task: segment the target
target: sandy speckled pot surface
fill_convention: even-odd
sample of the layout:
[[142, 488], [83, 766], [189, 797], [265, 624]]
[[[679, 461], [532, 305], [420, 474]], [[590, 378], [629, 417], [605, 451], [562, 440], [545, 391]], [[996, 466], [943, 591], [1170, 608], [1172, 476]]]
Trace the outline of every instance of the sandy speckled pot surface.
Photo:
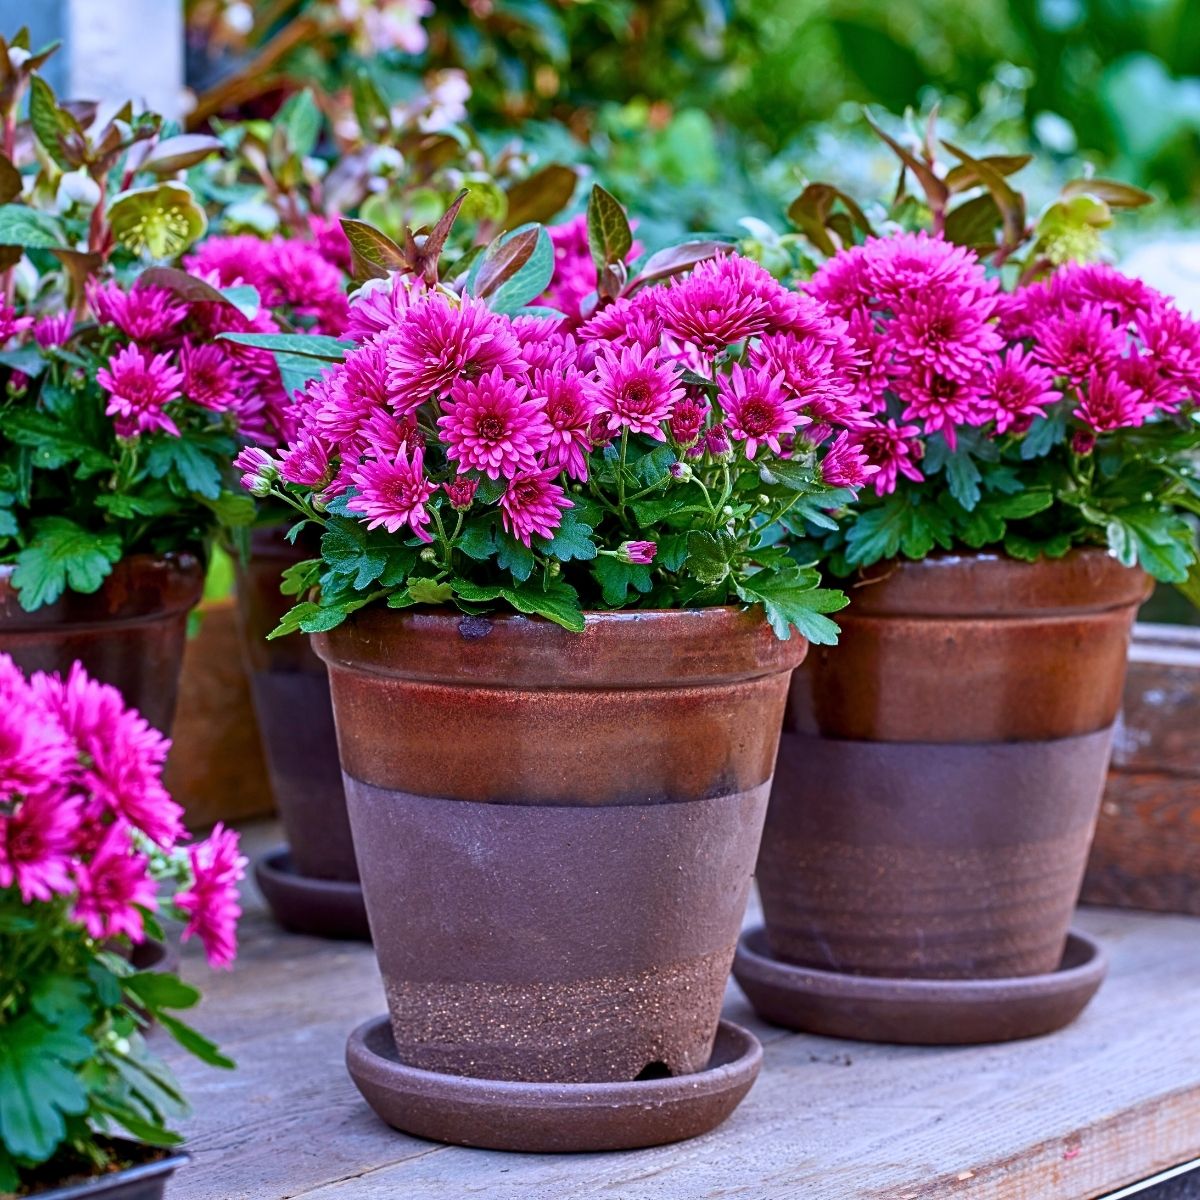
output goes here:
[[804, 641], [779, 642], [759, 615], [731, 609], [593, 614], [579, 636], [537, 619], [367, 609], [313, 642], [329, 666], [355, 844], [400, 1061], [430, 1070], [500, 1079], [580, 1081], [629, 1080], [657, 1064], [678, 1075], [700, 1070], [708, 1060], [756, 853], [791, 669], [804, 656]]
[[155, 727], [169, 733], [174, 712], [189, 613], [201, 599], [205, 567], [196, 555], [182, 553], [159, 556], [135, 554], [120, 560], [98, 590], [90, 595], [67, 591], [57, 601], [30, 613], [23, 610], [11, 582], [13, 567], [0, 565], [0, 651], [11, 655], [24, 671], [66, 672], [77, 659], [92, 677], [113, 685]]

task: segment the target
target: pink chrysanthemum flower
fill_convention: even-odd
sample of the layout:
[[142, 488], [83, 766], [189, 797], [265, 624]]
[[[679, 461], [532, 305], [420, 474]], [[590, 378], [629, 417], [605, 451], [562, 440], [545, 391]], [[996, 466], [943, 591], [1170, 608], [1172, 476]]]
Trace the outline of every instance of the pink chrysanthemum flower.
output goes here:
[[919, 369], [897, 381], [897, 391], [904, 404], [903, 419], [908, 420], [921, 420], [927, 433], [941, 431], [951, 448], [956, 447], [956, 426], [978, 424], [983, 418], [981, 407], [981, 387], [978, 381], [973, 380], [969, 382]]
[[67, 312], [44, 316], [33, 324], [33, 337], [37, 344], [44, 349], [64, 346], [69, 342], [74, 332], [75, 324], [73, 315]]
[[869, 260], [867, 246], [852, 246], [826, 260], [816, 272], [807, 285], [807, 293], [824, 305], [829, 312], [848, 320], [855, 314], [866, 310], [872, 297], [868, 273]]
[[33, 318], [24, 316], [18, 316], [13, 306], [0, 301], [0, 346], [5, 345], [13, 338], [19, 334], [25, 333], [33, 324]]
[[[770, 327], [773, 311], [767, 292], [784, 291], [759, 265], [732, 255], [702, 263], [685, 278], [674, 280], [658, 294], [657, 310], [666, 331], [679, 340], [693, 345], [710, 358], [724, 351], [728, 346], [764, 332]], [[758, 276], [762, 273], [769, 285]]]
[[[321, 434], [335, 443], [352, 437], [377, 410], [399, 400], [389, 389], [386, 353], [386, 334], [347, 354], [341, 365], [323, 381], [310, 383], [309, 394], [315, 399], [314, 418]], [[396, 404], [397, 411], [404, 413], [415, 411], [415, 406], [403, 401]]]
[[657, 544], [652, 541], [623, 541], [617, 551], [617, 557], [624, 563], [636, 565], [648, 565], [653, 562], [657, 551]]
[[181, 938], [185, 941], [196, 935], [201, 939], [209, 965], [215, 969], [230, 969], [237, 953], [237, 923], [242, 911], [239, 902], [238, 882], [244, 877], [247, 860], [239, 853], [239, 836], [219, 822], [206, 841], [187, 847], [193, 878], [192, 886], [176, 895], [174, 904], [189, 917]]
[[1074, 312], [1062, 313], [1057, 320], [1046, 321], [1037, 331], [1034, 355], [1057, 374], [1065, 376], [1075, 383], [1080, 383], [1094, 371], [1107, 372], [1115, 369], [1125, 347], [1125, 336], [1114, 326], [1112, 318], [1100, 305], [1090, 304]]
[[869, 463], [879, 469], [870, 481], [877, 494], [882, 496], [894, 492], [900, 475], [916, 482], [923, 482], [924, 476], [917, 465], [925, 451], [917, 425], [900, 425], [891, 419], [878, 422], [870, 428], [855, 433], [854, 437], [865, 453]]
[[366, 461], [351, 475], [359, 493], [348, 502], [347, 509], [369, 518], [367, 529], [383, 526], [389, 533], [394, 533], [406, 525], [424, 542], [432, 541], [432, 536], [427, 530], [430, 518], [426, 505], [437, 489], [424, 473], [424, 450], [417, 445], [409, 455], [407, 446], [402, 446], [393, 459], [374, 459]]
[[845, 427], [857, 427], [869, 424], [870, 415], [862, 412], [857, 380], [860, 372], [860, 354], [843, 333], [833, 338], [772, 334], [757, 340], [750, 349], [749, 362], [772, 376], [781, 374], [784, 388], [797, 402], [797, 407], [812, 419]]
[[263, 295], [261, 289], [270, 272], [272, 252], [271, 244], [253, 234], [211, 236], [200, 243], [184, 261], [185, 268], [194, 275], [206, 277], [219, 289], [247, 284], [260, 289], [260, 298], [269, 308], [280, 301], [278, 295]]
[[1085, 423], [1096, 433], [1111, 432], [1121, 428], [1135, 427], [1143, 424], [1146, 416], [1143, 393], [1124, 382], [1114, 371], [1092, 370], [1087, 378], [1086, 386], [1080, 389], [1080, 399], [1073, 415]]
[[24, 903], [51, 900], [55, 894], [68, 894], [75, 889], [71, 871], [75, 837], [79, 826], [79, 805], [76, 799], [48, 790], [29, 793], [16, 804], [10, 816], [0, 813], [0, 889], [16, 886]]
[[575, 335], [582, 343], [615, 341], [632, 342], [644, 349], [652, 349], [660, 343], [663, 332], [663, 323], [658, 311], [656, 296], [657, 289], [644, 288], [630, 297], [621, 297], [601, 308], [576, 330]]
[[109, 359], [107, 368], [101, 368], [97, 373], [97, 379], [102, 389], [111, 395], [105, 414], [115, 418], [114, 423], [119, 436], [130, 438], [145, 432], [163, 431], [178, 437], [180, 431], [165, 410], [168, 404], [180, 398], [184, 377], [182, 372], [172, 366], [169, 354], [151, 355], [132, 343]]
[[0, 801], [50, 790], [59, 793], [61, 781], [73, 771], [77, 755], [76, 747], [60, 722], [38, 702], [37, 694], [8, 655], [0, 654]]
[[81, 780], [99, 803], [168, 851], [184, 833], [182, 811], [162, 785], [162, 771], [171, 743], [135, 710], [127, 708], [118, 689], [90, 678], [79, 663], [74, 663], [65, 681], [56, 676], [34, 675], [31, 685], [47, 710], [56, 714], [82, 754]]
[[356, 341], [366, 341], [392, 329], [401, 322], [414, 297], [423, 293], [423, 285], [409, 277], [396, 275], [385, 279], [368, 280], [350, 297], [345, 336]]
[[157, 908], [156, 887], [149, 873], [149, 860], [133, 850], [128, 826], [119, 822], [108, 827], [99, 844], [88, 859], [77, 862], [75, 868], [78, 893], [73, 914], [85, 927], [91, 937], [97, 940], [107, 940], [124, 934], [137, 944], [145, 939], [142, 909], [153, 911]]
[[459, 476], [454, 479], [444, 482], [441, 486], [451, 505], [456, 511], [463, 512], [467, 511], [473, 503], [478, 487], [478, 480], [464, 476]]
[[1046, 417], [1046, 408], [1062, 398], [1054, 386], [1054, 377], [1050, 371], [1036, 363], [1021, 345], [1009, 347], [1002, 359], [995, 360], [985, 373], [981, 403], [987, 415], [994, 420], [997, 434], [1004, 434], [1010, 431], [1023, 432], [1034, 417]]
[[1168, 386], [1158, 386], [1148, 392], [1162, 408], [1172, 410], [1185, 400], [1200, 396], [1200, 323], [1160, 297], [1135, 315], [1134, 326], [1143, 347], [1143, 357], [1153, 364], [1160, 379]]
[[507, 478], [536, 469], [538, 456], [548, 445], [550, 429], [544, 410], [545, 399], [529, 396], [527, 388], [506, 377], [499, 367], [475, 380], [461, 380], [452, 390], [451, 399], [438, 423], [445, 442], [447, 457], [462, 470], [474, 469], [482, 471], [492, 479]]
[[938, 236], [922, 231], [868, 239], [864, 246], [864, 290], [879, 300], [879, 306], [897, 311], [907, 305], [918, 295], [927, 295], [935, 290], [950, 294], [972, 295], [977, 304], [997, 290], [997, 282], [988, 279], [975, 253], [970, 249], [950, 243]]
[[457, 306], [438, 292], [413, 300], [387, 346], [388, 386], [398, 406], [410, 412], [435, 396], [445, 397], [458, 380], [473, 381], [488, 373], [513, 374], [521, 369], [520, 345], [507, 319], [490, 311], [482, 302], [466, 297]]
[[347, 299], [344, 293], [342, 273], [311, 244], [294, 239], [276, 238], [270, 242], [270, 259], [266, 275], [269, 285], [266, 290], [271, 299], [263, 298], [270, 307], [288, 306], [301, 321], [310, 322], [313, 331], [337, 337], [346, 329], [349, 311]]
[[870, 462], [868, 454], [859, 442], [847, 431], [842, 431], [834, 440], [821, 462], [820, 469], [822, 480], [830, 486], [856, 489], [862, 486], [874, 475], [880, 473], [880, 467]]
[[301, 433], [297, 440], [288, 445], [281, 458], [280, 476], [288, 482], [317, 489], [325, 487], [333, 476], [329, 446], [322, 438], [310, 433]]
[[597, 357], [592, 397], [598, 408], [607, 418], [607, 429], [614, 433], [622, 429], [647, 435], [659, 441], [665, 440], [662, 424], [670, 419], [674, 406], [684, 396], [684, 390], [673, 367], [662, 361], [658, 353], [635, 345], [620, 349], [606, 349]]
[[533, 534], [551, 539], [561, 523], [563, 510], [573, 507], [562, 488], [553, 482], [558, 472], [552, 469], [528, 472], [513, 476], [499, 501], [504, 529], [525, 545], [530, 546]]
[[1073, 311], [1086, 304], [1096, 304], [1108, 311], [1120, 325], [1127, 324], [1154, 302], [1155, 292], [1143, 282], [1125, 275], [1108, 265], [1095, 263], [1070, 263], [1054, 272], [1044, 283], [1032, 286], [1044, 287], [1060, 311]]
[[544, 402], [544, 413], [549, 426], [548, 440], [544, 452], [544, 465], [565, 472], [571, 478], [582, 481], [588, 478], [587, 456], [592, 448], [590, 428], [598, 409], [588, 393], [585, 378], [575, 368], [565, 368], [559, 371], [546, 370], [532, 373], [531, 396]]
[[574, 336], [562, 330], [560, 322], [547, 319], [517, 318], [513, 323], [513, 328], [519, 337], [523, 363], [530, 372], [545, 370], [557, 370], [577, 366], [579, 362], [579, 349]]
[[687, 391], [683, 397], [675, 404], [669, 423], [670, 436], [677, 446], [686, 449], [695, 445], [703, 433], [711, 408], [710, 403], [699, 389]]
[[128, 292], [116, 284], [93, 284], [88, 289], [89, 304], [101, 323], [114, 325], [127, 337], [136, 342], [150, 342], [172, 334], [188, 316], [189, 308], [166, 289], [136, 283]]
[[990, 356], [1000, 349], [1002, 342], [994, 328], [986, 323], [995, 304], [990, 296], [981, 297], [970, 291], [932, 289], [917, 292], [907, 297], [888, 326], [888, 333], [897, 352], [910, 362], [943, 376], [966, 381], [978, 373]]
[[185, 339], [180, 351], [180, 364], [183, 375], [183, 390], [191, 401], [212, 411], [223, 412], [231, 408], [236, 400], [236, 385], [234, 364], [219, 346], [212, 344], [197, 344]]
[[809, 419], [801, 414], [796, 400], [788, 394], [783, 385], [783, 373], [768, 374], [766, 370], [734, 364], [729, 376], [722, 377], [719, 382], [718, 398], [725, 415], [725, 424], [730, 435], [736, 440], [745, 442], [745, 452], [748, 460], [755, 457], [760, 446], [765, 445], [778, 455], [782, 452], [780, 438], [792, 433], [800, 426], [809, 423]]

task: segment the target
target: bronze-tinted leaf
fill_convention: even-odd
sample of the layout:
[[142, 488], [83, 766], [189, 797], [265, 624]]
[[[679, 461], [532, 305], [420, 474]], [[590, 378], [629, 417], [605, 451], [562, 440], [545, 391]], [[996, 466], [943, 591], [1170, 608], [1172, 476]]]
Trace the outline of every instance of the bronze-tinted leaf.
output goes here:
[[901, 161], [917, 178], [921, 184], [931, 208], [941, 211], [944, 209], [949, 197], [949, 191], [945, 183], [938, 178], [929, 164], [919, 159], [888, 134], [874, 121], [869, 112], [865, 112], [865, 118], [876, 135], [889, 146]]
[[[860, 207], [849, 195], [830, 184], [817, 182], [808, 185], [787, 209], [787, 216], [823, 254], [832, 255], [842, 247], [829, 236], [829, 224], [834, 204], [841, 201], [852, 224], [869, 236], [872, 232], [870, 224]], [[838, 239], [846, 245], [844, 228]]]
[[343, 218], [341, 224], [354, 253], [361, 262], [381, 268], [383, 272], [412, 270], [412, 265], [407, 255], [391, 238], [373, 226], [361, 220]]
[[[979, 185], [983, 182], [974, 167], [964, 163], [960, 163], [949, 170], [944, 181], [952, 193], [962, 192]], [[981, 157], [978, 161], [986, 164], [1003, 176], [1009, 176], [1023, 169], [1033, 158], [1033, 154], [1020, 154], [1016, 155], [994, 155]]]
[[507, 221], [512, 228], [531, 222], [545, 223], [561, 212], [572, 199], [579, 178], [574, 170], [560, 164], [550, 164], [527, 178], [516, 183], [508, 191], [508, 204]]
[[614, 196], [598, 184], [594, 184], [587, 208], [587, 227], [589, 246], [594, 264], [598, 272], [602, 272], [605, 266], [617, 263], [623, 263], [632, 246], [632, 233], [624, 209]]
[[99, 270], [103, 264], [103, 257], [99, 254], [60, 248], [55, 248], [51, 252], [63, 266], [71, 282], [70, 292], [72, 303], [81, 302], [88, 279]]
[[1111, 207], [1124, 208], [1132, 208], [1144, 206], [1154, 201], [1153, 195], [1137, 187], [1117, 181], [1100, 178], [1070, 180], [1062, 189], [1062, 197], [1066, 199], [1085, 194], [1090, 195], [1102, 200]]
[[20, 174], [9, 158], [0, 153], [0, 204], [8, 204], [19, 196], [22, 190], [22, 179]]
[[538, 244], [539, 228], [535, 226], [514, 234], [506, 240], [494, 242], [487, 249], [475, 279], [473, 293], [480, 298], [488, 297], [515, 275], [530, 260]]
[[168, 175], [195, 165], [211, 155], [222, 150], [222, 143], [216, 137], [202, 134], [184, 134], [164, 139], [148, 151], [141, 164], [141, 168], [159, 175]]
[[217, 303], [230, 306], [236, 310], [237, 306], [217, 289], [208, 283], [180, 269], [169, 267], [151, 267], [140, 273], [139, 282], [168, 290], [181, 299], [189, 303]]
[[1014, 190], [1001, 173], [984, 160], [974, 158], [950, 142], [943, 141], [943, 145], [963, 164], [972, 168], [981, 183], [993, 197], [1001, 214], [1003, 227], [1003, 246], [1010, 250], [1019, 246], [1026, 236], [1025, 225], [1026, 212], [1024, 196]]
[[628, 285], [627, 294], [653, 281], [665, 278], [689, 269], [699, 263], [732, 251], [733, 247], [727, 243], [707, 240], [686, 242], [663, 249], [650, 256], [635, 279]]
[[416, 254], [409, 253], [413, 268], [430, 286], [438, 281], [438, 263], [459, 212], [468, 194], [468, 189], [463, 188], [447, 210], [418, 246], [410, 232], [405, 240], [416, 247]]
[[946, 215], [943, 235], [951, 242], [980, 251], [994, 248], [996, 244], [996, 234], [1003, 222], [1003, 217], [993, 195], [988, 191], [961, 204]]

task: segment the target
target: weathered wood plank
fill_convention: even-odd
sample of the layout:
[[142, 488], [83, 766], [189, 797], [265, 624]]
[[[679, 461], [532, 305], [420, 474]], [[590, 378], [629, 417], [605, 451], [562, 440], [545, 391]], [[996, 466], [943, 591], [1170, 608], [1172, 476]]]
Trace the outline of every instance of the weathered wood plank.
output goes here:
[[[196, 1022], [240, 1059], [239, 1074], [225, 1076], [174, 1058], [197, 1108], [186, 1129], [196, 1159], [172, 1187], [172, 1200], [437, 1200], [480, 1195], [515, 1200], [697, 1200], [731, 1196], [757, 1200], [1088, 1200], [1200, 1153], [1200, 919], [1091, 909], [1080, 914], [1079, 924], [1106, 942], [1113, 956], [1112, 976], [1079, 1023], [1053, 1038], [996, 1047], [931, 1049], [876, 1046], [796, 1035], [762, 1026], [732, 985], [725, 1012], [757, 1029], [767, 1042], [765, 1071], [745, 1103], [725, 1126], [699, 1141], [620, 1155], [521, 1156], [438, 1146], [389, 1131], [366, 1109], [343, 1072], [342, 1050], [349, 1027], [384, 1007], [371, 950], [276, 934], [261, 915], [251, 915], [237, 972], [212, 979]], [[191, 955], [187, 974], [203, 974]]]

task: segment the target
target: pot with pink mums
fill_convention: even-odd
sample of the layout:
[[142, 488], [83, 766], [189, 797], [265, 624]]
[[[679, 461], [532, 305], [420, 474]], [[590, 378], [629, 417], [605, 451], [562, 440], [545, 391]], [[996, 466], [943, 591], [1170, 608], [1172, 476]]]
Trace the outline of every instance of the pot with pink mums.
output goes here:
[[[999, 221], [992, 273], [974, 251], [923, 231], [876, 238], [832, 254], [805, 290], [848, 325], [861, 358], [852, 378], [879, 423], [853, 437], [879, 471], [835, 529], [807, 527], [807, 553], [847, 579], [851, 601], [837, 648], [818, 647], [795, 677], [758, 868], [766, 925], [743, 938], [734, 973], [762, 1016], [779, 1023], [828, 1035], [917, 1043], [996, 1041], [1052, 1032], [1077, 1017], [1105, 977], [1104, 950], [1070, 928], [1100, 802], [1134, 617], [1153, 576], [1164, 582], [1194, 582], [1197, 550], [1186, 514], [1200, 509], [1194, 459], [1200, 444], [1200, 326], [1154, 290], [1105, 266], [1062, 263], [1068, 253], [1088, 243], [1069, 221], [1141, 195], [1118, 184], [1080, 180], [1026, 237], [1024, 221]], [[953, 233], [945, 187], [930, 169], [923, 174], [934, 221]], [[954, 149], [998, 204], [1014, 204], [1011, 187]]]
[[826, 615], [845, 602], [778, 544], [784, 515], [837, 507], [870, 472], [846, 431], [861, 415], [842, 378], [853, 347], [820, 303], [782, 288], [756, 264], [703, 242], [662, 251], [629, 276], [630, 229], [616, 200], [595, 188], [587, 220], [599, 297], [575, 319], [527, 306], [547, 289], [554, 261], [544, 229], [521, 228], [492, 245], [456, 290], [437, 283], [435, 248], [410, 272], [370, 286], [353, 302], [351, 320], [375, 325], [302, 399], [300, 434], [281, 456], [243, 455], [248, 485], [284, 501], [321, 532], [320, 553], [291, 579], [300, 600], [276, 633], [309, 630], [328, 667], [355, 848], [389, 1011], [351, 1036], [347, 1062], [360, 1091], [385, 1120], [410, 1132], [457, 1143], [532, 1150], [625, 1148], [694, 1136], [728, 1116], [755, 1078], [761, 1051], [749, 1033], [719, 1019], [724, 986], [750, 883], [790, 674], [810, 641], [831, 642], [837, 631]]
[[200, 938], [212, 967], [229, 968], [235, 958], [239, 883], [244, 867], [236, 834], [219, 826], [203, 842], [191, 842], [183, 832], [181, 811], [162, 787], [161, 772], [169, 743], [111, 687], [90, 678], [77, 663], [66, 676], [35, 674], [27, 679], [9, 656], [0, 655], [0, 1012], [0, 1081], [6, 1098], [0, 1129], [0, 1192], [45, 1196], [161, 1198], [168, 1177], [187, 1159], [171, 1126], [185, 1111], [176, 1083], [145, 1038], [152, 1023], [206, 1062], [223, 1068], [234, 1065], [178, 1015], [198, 1002], [199, 992], [166, 969], [142, 966], [152, 939], [161, 939], [160, 918], [182, 923], [182, 939]]

